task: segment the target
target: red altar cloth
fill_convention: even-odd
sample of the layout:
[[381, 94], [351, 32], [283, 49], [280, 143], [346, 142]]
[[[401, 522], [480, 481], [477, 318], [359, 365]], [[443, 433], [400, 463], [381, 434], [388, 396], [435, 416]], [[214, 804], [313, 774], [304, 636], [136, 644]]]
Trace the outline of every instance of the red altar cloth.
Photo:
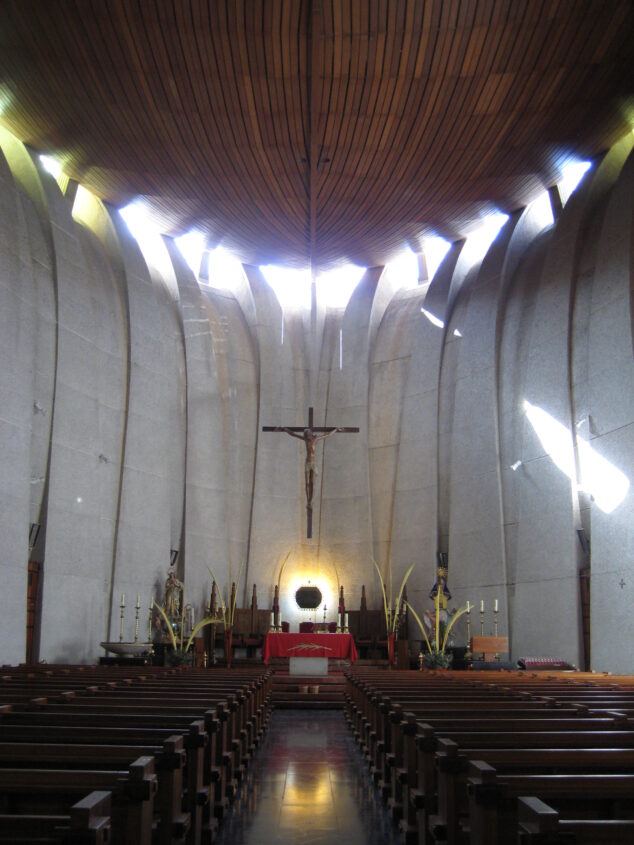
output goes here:
[[[358, 655], [352, 634], [346, 633], [305, 633], [267, 633], [262, 651], [264, 664], [268, 663], [269, 657], [327, 657], [339, 659], [349, 659], [352, 664], [357, 659]], [[309, 646], [318, 646], [313, 649]]]

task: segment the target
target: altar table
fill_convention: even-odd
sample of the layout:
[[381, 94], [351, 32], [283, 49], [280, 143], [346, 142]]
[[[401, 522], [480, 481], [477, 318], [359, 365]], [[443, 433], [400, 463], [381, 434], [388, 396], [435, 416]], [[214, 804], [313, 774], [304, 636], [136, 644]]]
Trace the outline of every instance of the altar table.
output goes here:
[[358, 655], [352, 634], [347, 633], [267, 633], [262, 651], [264, 664], [268, 663], [270, 657], [314, 657], [342, 659], [349, 659], [351, 664], [357, 659]]

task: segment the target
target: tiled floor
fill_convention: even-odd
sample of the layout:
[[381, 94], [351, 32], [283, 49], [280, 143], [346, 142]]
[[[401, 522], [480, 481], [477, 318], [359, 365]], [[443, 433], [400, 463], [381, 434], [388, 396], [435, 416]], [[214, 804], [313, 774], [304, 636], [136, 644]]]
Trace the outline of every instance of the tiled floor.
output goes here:
[[278, 710], [273, 713], [264, 739], [249, 767], [247, 776], [228, 815], [224, 820], [217, 841], [218, 845], [333, 845], [340, 842], [352, 845], [400, 845], [402, 839], [392, 827], [391, 820], [369, 776], [367, 766], [358, 749], [341, 711]]

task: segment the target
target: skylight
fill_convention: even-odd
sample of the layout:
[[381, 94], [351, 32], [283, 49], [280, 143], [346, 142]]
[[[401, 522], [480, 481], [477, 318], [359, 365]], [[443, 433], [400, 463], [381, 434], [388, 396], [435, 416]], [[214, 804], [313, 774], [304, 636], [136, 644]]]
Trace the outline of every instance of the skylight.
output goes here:
[[197, 279], [199, 275], [202, 255], [205, 244], [205, 239], [203, 234], [195, 230], [191, 230], [180, 237], [175, 238], [175, 242], [188, 265]]
[[119, 211], [133, 237], [136, 239], [148, 265], [153, 266], [163, 273], [172, 272], [172, 267], [167, 250], [158, 228], [152, 219], [150, 212], [145, 204], [136, 200], [119, 210]]
[[341, 309], [346, 307], [354, 290], [365, 273], [365, 268], [350, 264], [346, 264], [332, 270], [318, 275], [316, 279], [317, 296], [328, 307]]
[[386, 265], [386, 271], [394, 287], [399, 288], [411, 289], [419, 286], [420, 274], [419, 262], [417, 255], [408, 247], [393, 260]]
[[474, 264], [483, 259], [501, 229], [508, 219], [508, 215], [500, 212], [496, 212], [489, 215], [483, 219], [480, 226], [468, 236], [464, 247], [461, 254], [461, 258], [467, 260], [470, 264]]
[[241, 285], [244, 279], [244, 273], [242, 265], [234, 255], [222, 247], [218, 247], [208, 253], [208, 282], [209, 286], [222, 289], [235, 290]]
[[577, 187], [584, 175], [591, 166], [591, 162], [587, 161], [576, 161], [565, 165], [562, 169], [562, 177], [558, 184], [562, 205], [563, 207]]
[[57, 160], [50, 156], [42, 154], [39, 157], [41, 163], [44, 169], [56, 179], [58, 179], [62, 172], [62, 166]]
[[311, 304], [311, 273], [309, 269], [297, 269], [280, 267], [275, 265], [261, 265], [260, 269], [266, 281], [274, 291], [282, 308], [298, 308], [310, 310]]
[[451, 247], [451, 243], [439, 236], [428, 236], [423, 239], [423, 250], [427, 267], [428, 281], [431, 282], [437, 270]]
[[542, 229], [553, 224], [554, 220], [550, 197], [547, 191], [543, 191], [530, 205], [529, 207]]

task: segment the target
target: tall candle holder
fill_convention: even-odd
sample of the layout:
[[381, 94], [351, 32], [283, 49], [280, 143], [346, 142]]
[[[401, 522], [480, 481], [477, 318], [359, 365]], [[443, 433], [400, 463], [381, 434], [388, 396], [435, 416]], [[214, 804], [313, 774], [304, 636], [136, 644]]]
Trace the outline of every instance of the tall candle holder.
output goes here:
[[471, 622], [470, 615], [472, 606], [471, 606], [469, 601], [467, 601], [466, 615], [467, 637], [467, 648], [465, 654], [465, 660], [470, 660], [472, 656], [470, 649], [471, 637]]
[[119, 642], [123, 642], [123, 623], [124, 619], [125, 599], [125, 594], [122, 594], [121, 598], [120, 609], [120, 625]]
[[480, 608], [480, 632], [481, 636], [484, 636], [484, 601], [481, 601]]
[[152, 636], [153, 606], [153, 598], [151, 598], [149, 607], [148, 616], [148, 642], [152, 642]]
[[[498, 635], [498, 614], [499, 610], [498, 605], [498, 601], [499, 600], [495, 599], [494, 604], [494, 635], [497, 639]], [[498, 661], [500, 660], [500, 654], [496, 652], [494, 656], [495, 660]]]
[[140, 595], [137, 595], [136, 600], [136, 604], [135, 608], [136, 612], [135, 615], [135, 630], [134, 643], [138, 642], [139, 626], [140, 599]]

